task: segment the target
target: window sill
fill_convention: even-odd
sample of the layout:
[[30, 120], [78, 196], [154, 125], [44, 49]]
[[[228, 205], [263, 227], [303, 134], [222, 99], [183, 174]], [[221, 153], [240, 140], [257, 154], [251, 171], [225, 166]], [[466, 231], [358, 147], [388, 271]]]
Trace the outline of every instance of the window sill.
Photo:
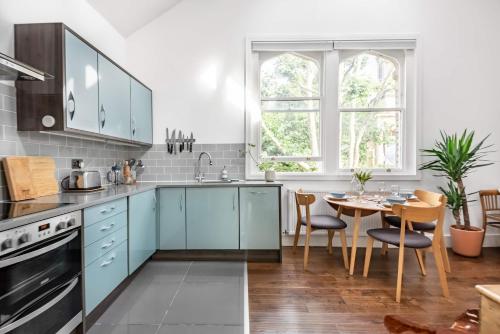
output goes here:
[[[353, 175], [349, 174], [325, 174], [321, 173], [313, 174], [308, 174], [304, 175], [300, 174], [283, 174], [277, 173], [276, 179], [280, 181], [351, 181]], [[422, 173], [418, 172], [414, 173], [403, 173], [383, 174], [373, 174], [372, 181], [418, 181], [422, 180]], [[264, 173], [259, 174], [247, 174], [246, 177], [247, 180], [264, 180]]]

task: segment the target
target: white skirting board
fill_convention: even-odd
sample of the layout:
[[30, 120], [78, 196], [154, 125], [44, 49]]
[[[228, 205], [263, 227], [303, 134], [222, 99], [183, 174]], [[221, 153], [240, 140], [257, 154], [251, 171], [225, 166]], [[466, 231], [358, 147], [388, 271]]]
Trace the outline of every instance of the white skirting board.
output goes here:
[[[311, 246], [327, 246], [327, 234], [319, 232], [313, 232], [311, 239]], [[500, 234], [487, 234], [485, 240], [484, 247], [500, 247]], [[293, 246], [294, 235], [282, 235], [282, 246]], [[358, 241], [359, 247], [366, 247], [366, 235], [360, 235]], [[341, 244], [338, 235], [335, 235], [333, 242], [333, 247], [340, 247]], [[451, 247], [451, 241], [449, 235], [445, 235], [445, 242], [447, 247]], [[302, 246], [304, 245], [305, 235], [301, 234], [299, 240], [299, 245]], [[381, 247], [381, 242], [375, 242], [373, 247], [377, 248]], [[352, 238], [348, 235], [347, 240], [348, 246], [350, 246]], [[431, 237], [433, 235], [428, 235]]]

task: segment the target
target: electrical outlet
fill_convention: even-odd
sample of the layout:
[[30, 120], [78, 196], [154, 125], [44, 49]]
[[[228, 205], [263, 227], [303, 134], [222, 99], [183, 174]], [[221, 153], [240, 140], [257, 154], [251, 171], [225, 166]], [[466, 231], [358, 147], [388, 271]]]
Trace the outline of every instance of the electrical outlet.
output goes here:
[[83, 159], [72, 159], [71, 162], [71, 168], [74, 169], [80, 169], [84, 168], [84, 164]]

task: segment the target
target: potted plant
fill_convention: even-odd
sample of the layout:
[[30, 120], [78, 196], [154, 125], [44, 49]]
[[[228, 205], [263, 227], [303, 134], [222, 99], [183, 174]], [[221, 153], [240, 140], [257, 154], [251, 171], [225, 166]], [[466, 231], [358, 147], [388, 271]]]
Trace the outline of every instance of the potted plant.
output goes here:
[[464, 180], [474, 169], [494, 164], [484, 159], [489, 152], [488, 149], [493, 145], [484, 145], [489, 135], [474, 145], [474, 131], [465, 130], [461, 135], [455, 134], [450, 135], [445, 132], [441, 132], [441, 138], [435, 143], [433, 148], [423, 150], [424, 156], [430, 158], [431, 160], [422, 164], [419, 170], [430, 170], [438, 173], [434, 176], [445, 176], [448, 180], [448, 189], [439, 188], [448, 198], [448, 206], [452, 211], [456, 224], [450, 226], [450, 231], [452, 243], [452, 248], [455, 253], [465, 256], [474, 257], [480, 255], [484, 231], [483, 229], [471, 225], [468, 202], [470, 202], [467, 196]]
[[[249, 155], [258, 168], [262, 170], [262, 168], [263, 164], [257, 161], [257, 160], [253, 155], [251, 151], [252, 149], [256, 147], [256, 145], [254, 144], [249, 143], [247, 144], [248, 148], [244, 152]], [[273, 169], [269, 168], [264, 170], [265, 180], [268, 182], [274, 182], [276, 179], [276, 173]]]
[[370, 180], [372, 179], [372, 174], [370, 171], [356, 170], [353, 173], [353, 182], [355, 182], [357, 186], [356, 189], [360, 196], [365, 192], [366, 183]]

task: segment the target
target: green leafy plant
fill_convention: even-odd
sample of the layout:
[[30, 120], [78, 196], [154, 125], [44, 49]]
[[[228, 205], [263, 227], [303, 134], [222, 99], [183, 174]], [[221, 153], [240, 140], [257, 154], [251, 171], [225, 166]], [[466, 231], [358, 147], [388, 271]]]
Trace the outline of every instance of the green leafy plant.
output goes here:
[[464, 179], [475, 169], [494, 164], [485, 159], [492, 145], [486, 145], [485, 143], [489, 135], [482, 139], [476, 144], [474, 144], [474, 131], [469, 131], [466, 129], [461, 135], [455, 134], [448, 134], [442, 130], [440, 140], [436, 141], [432, 149], [426, 149], [422, 150], [424, 157], [430, 158], [430, 161], [421, 164], [420, 170], [430, 170], [436, 172], [435, 176], [445, 176], [448, 180], [448, 189], [439, 188], [443, 193], [448, 196], [448, 206], [452, 211], [456, 221], [457, 226], [461, 227], [462, 223], [460, 217], [460, 211], [463, 215], [463, 224], [465, 229], [469, 230], [471, 229], [467, 195], [464, 183]]
[[372, 179], [372, 174], [370, 171], [356, 170], [353, 174], [353, 178], [354, 178], [363, 186], [370, 180]]

